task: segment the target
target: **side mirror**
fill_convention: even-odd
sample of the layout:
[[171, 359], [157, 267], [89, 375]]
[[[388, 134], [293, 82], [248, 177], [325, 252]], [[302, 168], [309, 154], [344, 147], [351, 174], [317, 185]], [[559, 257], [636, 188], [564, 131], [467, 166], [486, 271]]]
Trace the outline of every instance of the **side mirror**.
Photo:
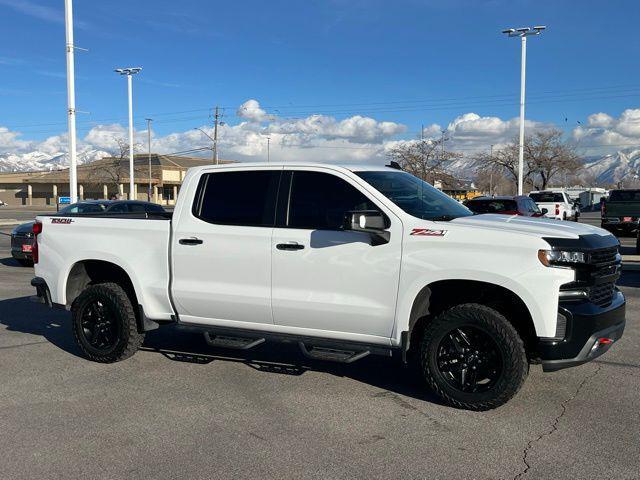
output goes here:
[[378, 245], [390, 242], [390, 232], [386, 230], [390, 225], [388, 218], [382, 212], [375, 210], [364, 210], [362, 211], [352, 211], [346, 213], [343, 226], [344, 230], [366, 233], [370, 235], [372, 240], [372, 245]]
[[548, 213], [548, 209], [546, 208], [542, 208], [541, 211], [543, 215], [547, 214]]

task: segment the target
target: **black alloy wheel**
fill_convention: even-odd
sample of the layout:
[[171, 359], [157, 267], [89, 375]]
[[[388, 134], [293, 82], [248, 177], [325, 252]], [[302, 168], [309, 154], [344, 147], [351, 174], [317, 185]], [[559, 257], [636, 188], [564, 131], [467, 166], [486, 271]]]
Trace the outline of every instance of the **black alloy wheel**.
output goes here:
[[420, 365], [425, 381], [432, 390], [444, 400], [455, 407], [478, 411], [487, 410], [503, 405], [519, 391], [528, 373], [529, 365], [522, 338], [509, 320], [496, 310], [488, 306], [474, 303], [466, 303], [449, 308], [425, 324], [423, 336], [420, 347]]
[[81, 314], [82, 333], [85, 339], [95, 350], [104, 352], [108, 351], [116, 345], [118, 338], [118, 333], [119, 327], [112, 309], [100, 299], [96, 298], [89, 302], [84, 304]]
[[498, 346], [493, 338], [482, 329], [469, 325], [464, 325], [452, 330], [442, 338], [438, 347], [437, 358], [437, 367], [447, 383], [454, 388], [463, 392], [477, 393], [487, 391], [495, 385], [503, 371], [501, 354]]
[[119, 283], [101, 283], [86, 287], [74, 301], [71, 307], [73, 332], [78, 346], [86, 358], [101, 363], [111, 363], [123, 360], [130, 357], [138, 350], [144, 339], [144, 334], [138, 330], [138, 323], [131, 299]]

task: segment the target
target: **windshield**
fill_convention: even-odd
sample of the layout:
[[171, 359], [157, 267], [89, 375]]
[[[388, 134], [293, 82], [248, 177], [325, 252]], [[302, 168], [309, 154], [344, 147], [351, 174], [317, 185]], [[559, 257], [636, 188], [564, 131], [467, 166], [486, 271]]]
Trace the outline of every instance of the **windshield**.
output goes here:
[[498, 199], [491, 199], [489, 200], [472, 200], [466, 203], [467, 208], [476, 213], [480, 214], [489, 213], [512, 212], [518, 212], [518, 207], [516, 201], [512, 200]]
[[418, 218], [433, 220], [449, 220], [460, 217], [474, 215], [471, 211], [453, 199], [429, 184], [408, 173], [394, 170], [395, 171], [370, 171], [354, 172], [360, 177], [388, 198], [405, 212]]
[[552, 192], [541, 192], [539, 193], [530, 193], [529, 196], [537, 203], [551, 203], [564, 202], [564, 198], [562, 193]]

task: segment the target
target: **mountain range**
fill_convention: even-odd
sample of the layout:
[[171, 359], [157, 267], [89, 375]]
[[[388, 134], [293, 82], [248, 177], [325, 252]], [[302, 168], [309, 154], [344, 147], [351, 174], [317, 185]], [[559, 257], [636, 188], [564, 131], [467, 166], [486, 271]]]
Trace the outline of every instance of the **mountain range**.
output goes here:
[[[613, 184], [631, 177], [640, 175], [640, 149], [634, 149], [619, 150], [615, 153], [602, 156], [592, 156], [585, 158], [583, 173], [585, 178], [595, 179], [598, 184]], [[37, 171], [44, 171], [60, 169], [68, 166], [67, 152], [46, 153], [38, 150], [26, 153], [14, 153], [0, 154], [0, 172]], [[462, 158], [449, 165], [449, 171], [462, 176], [472, 177], [477, 167], [477, 162], [469, 159]], [[108, 152], [90, 147], [79, 148], [77, 156], [79, 165], [112, 155]]]

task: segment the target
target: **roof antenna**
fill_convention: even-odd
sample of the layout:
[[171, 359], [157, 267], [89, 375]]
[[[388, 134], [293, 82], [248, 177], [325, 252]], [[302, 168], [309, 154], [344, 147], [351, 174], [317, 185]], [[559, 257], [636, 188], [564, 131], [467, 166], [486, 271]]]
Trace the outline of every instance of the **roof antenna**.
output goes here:
[[398, 170], [402, 170], [402, 168], [398, 162], [391, 160], [389, 164], [385, 166], [387, 167]]

